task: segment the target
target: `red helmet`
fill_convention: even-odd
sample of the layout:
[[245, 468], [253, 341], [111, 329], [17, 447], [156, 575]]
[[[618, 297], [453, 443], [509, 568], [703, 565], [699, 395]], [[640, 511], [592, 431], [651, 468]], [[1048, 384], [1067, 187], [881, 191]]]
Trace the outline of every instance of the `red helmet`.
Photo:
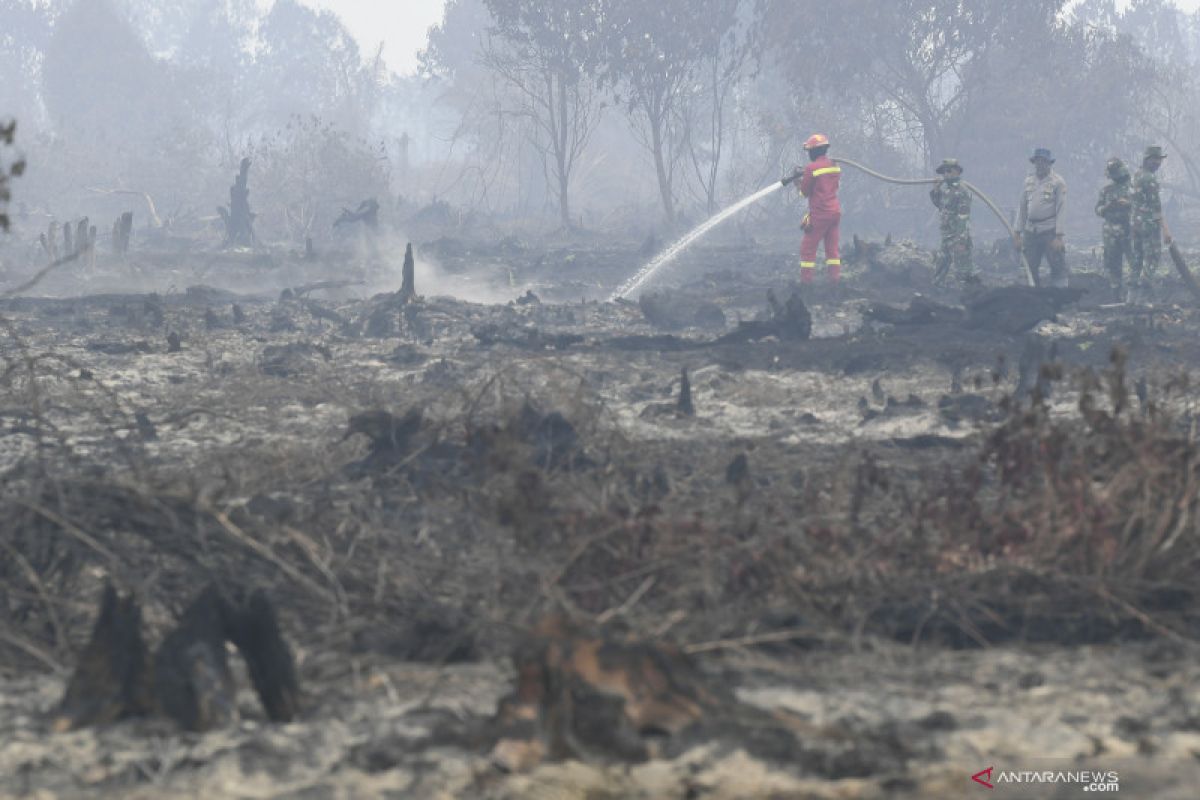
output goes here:
[[819, 134], [814, 134], [807, 139], [803, 147], [806, 150], [810, 150], [829, 145], [829, 140], [826, 135], [817, 133]]

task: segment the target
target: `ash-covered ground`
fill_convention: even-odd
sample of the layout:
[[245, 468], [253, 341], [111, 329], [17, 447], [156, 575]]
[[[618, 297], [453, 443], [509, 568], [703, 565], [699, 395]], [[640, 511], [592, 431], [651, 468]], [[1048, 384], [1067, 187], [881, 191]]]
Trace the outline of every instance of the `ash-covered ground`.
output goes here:
[[[647, 256], [635, 243], [550, 246], [443, 239], [418, 247], [417, 298], [400, 296], [399, 262], [283, 253], [143, 254], [87, 271], [69, 263], [2, 305], [5, 371], [0, 386], [4, 621], [0, 631], [0, 797], [960, 798], [985, 789], [970, 780], [979, 770], [1118, 770], [1125, 795], [1192, 798], [1200, 775], [1200, 689], [1195, 656], [1197, 555], [1200, 551], [1191, 369], [1199, 350], [1200, 316], [1181, 284], [1168, 277], [1152, 310], [1115, 306], [1088, 253], [1072, 253], [1079, 291], [980, 295], [930, 285], [927, 254], [905, 244], [859, 255], [842, 287], [797, 291], [790, 242], [700, 246], [688, 252], [640, 302], [604, 300]], [[107, 580], [138, 594], [154, 642], [193, 595], [210, 582], [266, 588], [296, 654], [305, 702], [298, 722], [270, 725], [246, 689], [236, 728], [192, 735], [154, 718], [53, 734], [49, 722]], [[553, 609], [607, 635], [678, 646], [742, 707], [787, 714], [793, 739], [715, 718], [704, 737], [674, 738], [645, 761], [582, 746], [526, 769], [499, 769], [489, 722], [515, 680], [508, 656], [540, 617]], [[1079, 785], [1000, 786], [1007, 797], [1077, 797]], [[1015, 282], [1002, 257], [986, 276], [991, 284]]]

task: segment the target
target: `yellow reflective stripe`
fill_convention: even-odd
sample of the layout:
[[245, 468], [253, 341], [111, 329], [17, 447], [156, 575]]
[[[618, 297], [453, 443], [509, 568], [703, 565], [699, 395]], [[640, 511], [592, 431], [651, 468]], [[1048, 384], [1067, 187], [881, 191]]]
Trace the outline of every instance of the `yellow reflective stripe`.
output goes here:
[[840, 167], [835, 166], [833, 167], [828, 167], [815, 170], [812, 174], [815, 178], [827, 174], [840, 174], [841, 170]]
[[842, 262], [840, 259], [827, 259], [826, 262], [827, 265], [836, 265], [840, 266]]
[[800, 266], [801, 269], [815, 269], [817, 263], [813, 262], [809, 262], [801, 261]]

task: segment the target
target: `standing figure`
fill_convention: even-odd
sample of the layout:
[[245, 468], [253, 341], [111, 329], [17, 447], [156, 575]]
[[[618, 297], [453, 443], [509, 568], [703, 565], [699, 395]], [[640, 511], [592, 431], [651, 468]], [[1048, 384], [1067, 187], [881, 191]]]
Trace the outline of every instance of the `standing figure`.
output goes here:
[[944, 281], [952, 265], [958, 281], [964, 285], [980, 282], [972, 260], [972, 241], [970, 232], [971, 194], [960, 182], [963, 170], [957, 159], [944, 159], [936, 170], [943, 180], [930, 191], [930, 198], [940, 213], [941, 247], [936, 259], [935, 282], [939, 283]]
[[818, 245], [823, 242], [829, 282], [836, 285], [840, 279], [841, 263], [839, 249], [839, 232], [841, 209], [838, 196], [841, 168], [828, 157], [829, 141], [825, 135], [813, 134], [804, 144], [810, 160], [799, 180], [799, 192], [809, 200], [809, 210], [802, 222], [804, 233], [800, 249], [801, 284], [810, 284], [814, 278]]
[[1101, 190], [1094, 212], [1104, 220], [1102, 231], [1104, 264], [1112, 286], [1120, 299], [1125, 300], [1123, 274], [1125, 261], [1128, 260], [1132, 271], [1134, 260], [1132, 245], [1131, 217], [1132, 203], [1131, 176], [1128, 168], [1121, 159], [1114, 157], [1107, 162], [1106, 173], [1110, 180]]
[[1159, 184], [1156, 174], [1166, 156], [1161, 146], [1148, 146], [1144, 153], [1142, 167], [1134, 177], [1132, 191], [1132, 211], [1131, 215], [1133, 254], [1129, 303], [1148, 303], [1151, 280], [1157, 272], [1161, 262], [1163, 242], [1170, 245], [1172, 240], [1166, 227], [1162, 209]]
[[1066, 265], [1064, 237], [1066, 182], [1051, 169], [1054, 162], [1050, 149], [1037, 148], [1030, 160], [1036, 172], [1026, 178], [1019, 206], [1019, 214], [1015, 244], [1021, 249], [1031, 271], [1036, 285], [1041, 285], [1039, 270], [1044, 255], [1050, 267], [1052, 286], [1066, 288], [1069, 279]]

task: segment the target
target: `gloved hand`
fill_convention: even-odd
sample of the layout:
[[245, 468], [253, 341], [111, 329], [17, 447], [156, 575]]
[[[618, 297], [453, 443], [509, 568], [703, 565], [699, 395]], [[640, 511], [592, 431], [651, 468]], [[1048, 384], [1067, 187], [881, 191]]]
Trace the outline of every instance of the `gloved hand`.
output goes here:
[[805, 232], [809, 232], [812, 228], [812, 221], [810, 213], [805, 213], [801, 221], [801, 229]]

